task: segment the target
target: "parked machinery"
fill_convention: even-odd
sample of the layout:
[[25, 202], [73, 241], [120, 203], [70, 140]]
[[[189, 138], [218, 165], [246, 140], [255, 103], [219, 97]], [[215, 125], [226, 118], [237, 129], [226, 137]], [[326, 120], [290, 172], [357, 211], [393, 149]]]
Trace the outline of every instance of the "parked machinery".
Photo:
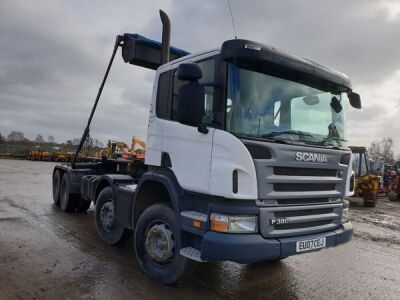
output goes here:
[[384, 181], [385, 173], [385, 167], [384, 158], [379, 156], [371, 156], [368, 158], [369, 166], [369, 172], [377, 176], [378, 176], [379, 182], [379, 191], [380, 193], [384, 193], [386, 192], [385, 179]]
[[104, 149], [100, 150], [99, 155], [101, 157], [113, 158], [115, 159], [124, 156], [124, 154], [128, 151], [128, 147], [126, 143], [120, 141], [108, 140], [107, 147]]
[[387, 173], [387, 191], [388, 197], [390, 201], [399, 201], [400, 199], [399, 195], [400, 193], [399, 172], [400, 174], [400, 161], [398, 161], [390, 168], [388, 168]]
[[34, 149], [31, 149], [28, 154], [27, 157], [28, 160], [41, 160], [41, 152], [39, 146], [35, 146]]
[[[146, 149], [147, 147], [145, 142], [141, 139], [135, 136], [132, 137], [131, 147], [130, 151], [131, 151], [132, 156], [136, 158], [137, 159], [144, 159], [145, 157]], [[142, 148], [136, 149], [135, 149], [136, 145], [138, 145]]]
[[364, 202], [364, 206], [371, 207], [375, 207], [377, 202], [378, 196], [380, 189], [380, 176], [374, 174], [370, 172], [368, 156], [367, 151], [365, 147], [359, 147], [351, 146], [350, 148], [352, 152], [353, 160], [353, 169], [355, 173], [355, 190], [354, 197], [362, 197]]

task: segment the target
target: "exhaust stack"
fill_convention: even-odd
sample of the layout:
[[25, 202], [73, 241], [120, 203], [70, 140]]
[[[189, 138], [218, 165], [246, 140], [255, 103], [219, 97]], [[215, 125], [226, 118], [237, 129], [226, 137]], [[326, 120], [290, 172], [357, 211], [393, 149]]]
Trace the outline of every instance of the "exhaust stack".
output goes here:
[[162, 33], [162, 48], [161, 61], [161, 65], [169, 62], [170, 60], [169, 56], [170, 54], [170, 36], [171, 28], [170, 21], [168, 15], [163, 11], [161, 10], [159, 11], [161, 20], [163, 26]]

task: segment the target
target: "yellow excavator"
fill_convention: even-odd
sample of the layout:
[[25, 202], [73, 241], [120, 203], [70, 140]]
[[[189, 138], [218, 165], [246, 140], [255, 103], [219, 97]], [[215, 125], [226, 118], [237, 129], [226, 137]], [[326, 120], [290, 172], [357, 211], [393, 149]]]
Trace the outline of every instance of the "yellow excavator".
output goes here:
[[367, 151], [365, 147], [360, 147], [350, 146], [349, 148], [351, 149], [353, 158], [353, 169], [355, 173], [355, 192], [354, 197], [362, 197], [364, 202], [364, 206], [369, 207], [375, 207], [378, 199], [378, 195], [380, 188], [380, 177], [370, 172], [369, 168], [369, 164]]
[[[144, 159], [146, 150], [146, 143], [141, 139], [133, 135], [131, 142], [131, 146], [129, 149], [126, 143], [120, 141], [108, 140], [107, 147], [101, 150], [98, 155], [99, 157], [116, 158], [121, 157], [125, 159]], [[138, 144], [142, 148], [135, 149]]]
[[[133, 157], [137, 159], [144, 159], [147, 147], [146, 143], [141, 139], [135, 136], [132, 137], [130, 152], [131, 151], [132, 158]], [[136, 149], [135, 149], [136, 145], [138, 145], [142, 148]]]

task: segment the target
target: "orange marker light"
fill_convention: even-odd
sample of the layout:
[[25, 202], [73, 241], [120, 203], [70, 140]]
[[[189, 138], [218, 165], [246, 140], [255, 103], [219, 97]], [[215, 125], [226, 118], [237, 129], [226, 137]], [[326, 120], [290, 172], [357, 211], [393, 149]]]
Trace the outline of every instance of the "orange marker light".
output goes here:
[[221, 215], [217, 214], [211, 214], [210, 218], [211, 224], [211, 229], [212, 231], [221, 232], [228, 232], [228, 217], [226, 216]]
[[198, 220], [194, 220], [193, 222], [193, 226], [196, 228], [200, 228], [201, 226], [201, 222]]

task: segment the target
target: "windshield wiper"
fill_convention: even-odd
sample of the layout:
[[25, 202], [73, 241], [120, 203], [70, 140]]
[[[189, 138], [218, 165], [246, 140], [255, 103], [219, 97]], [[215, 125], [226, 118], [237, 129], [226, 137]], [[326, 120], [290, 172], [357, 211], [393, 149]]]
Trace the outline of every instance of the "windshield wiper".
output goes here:
[[323, 140], [321, 142], [322, 145], [324, 145], [328, 143], [329, 142], [333, 141], [348, 142], [348, 141], [342, 138], [338, 137], [331, 137], [329, 136], [327, 137]]
[[309, 133], [301, 131], [293, 130], [284, 130], [286, 131], [272, 132], [265, 134], [261, 135], [261, 137], [268, 138], [272, 138], [276, 136], [287, 134], [289, 134], [301, 136], [313, 137], [313, 135]]

